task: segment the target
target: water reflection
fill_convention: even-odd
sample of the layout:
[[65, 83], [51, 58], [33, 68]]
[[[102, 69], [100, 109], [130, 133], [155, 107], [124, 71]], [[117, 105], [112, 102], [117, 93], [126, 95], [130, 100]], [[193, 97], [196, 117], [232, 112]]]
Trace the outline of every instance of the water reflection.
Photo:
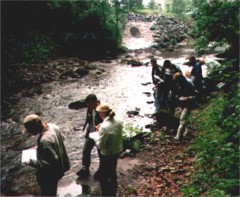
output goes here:
[[57, 193], [59, 197], [74, 197], [81, 196], [81, 194], [84, 194], [84, 187], [83, 187], [75, 182], [70, 183], [72, 184], [62, 187], [58, 187], [58, 191]]

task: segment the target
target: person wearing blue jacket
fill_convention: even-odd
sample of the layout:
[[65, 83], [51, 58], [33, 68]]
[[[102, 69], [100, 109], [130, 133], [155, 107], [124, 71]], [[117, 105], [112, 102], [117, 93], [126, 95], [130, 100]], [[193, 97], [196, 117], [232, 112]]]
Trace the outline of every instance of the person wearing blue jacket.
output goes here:
[[192, 56], [188, 58], [191, 66], [192, 66], [191, 75], [191, 79], [194, 85], [200, 94], [202, 92], [203, 86], [203, 82], [202, 82], [203, 80], [202, 69], [201, 65], [202, 66], [201, 62], [194, 57], [196, 56]]

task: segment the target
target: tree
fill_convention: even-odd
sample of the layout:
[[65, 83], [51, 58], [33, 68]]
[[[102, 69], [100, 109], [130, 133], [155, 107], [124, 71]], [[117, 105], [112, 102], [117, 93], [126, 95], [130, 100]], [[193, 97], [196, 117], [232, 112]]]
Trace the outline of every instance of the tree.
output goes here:
[[120, 44], [121, 38], [120, 29], [117, 24], [113, 5], [108, 0], [90, 1], [54, 0], [48, 1], [1, 1], [2, 9], [1, 17], [2, 15], [2, 49], [4, 65], [7, 65], [21, 63], [39, 63], [59, 54], [70, 55], [75, 55], [84, 57], [88, 56], [92, 57], [106, 54], [107, 51], [113, 51], [117, 49]]
[[230, 48], [227, 54], [230, 58], [238, 58], [239, 52], [239, 1], [211, 1], [193, 0], [193, 11], [195, 23], [194, 26], [194, 33], [197, 38], [198, 36], [198, 45], [200, 50], [206, 47], [209, 43], [213, 41], [217, 42], [221, 44], [229, 44]]
[[148, 4], [149, 9], [153, 9], [152, 10], [156, 9], [156, 4], [155, 0], [150, 0], [149, 5]]
[[173, 0], [172, 3], [172, 12], [174, 13], [181, 14], [185, 12], [186, 10], [186, 4], [185, 0]]

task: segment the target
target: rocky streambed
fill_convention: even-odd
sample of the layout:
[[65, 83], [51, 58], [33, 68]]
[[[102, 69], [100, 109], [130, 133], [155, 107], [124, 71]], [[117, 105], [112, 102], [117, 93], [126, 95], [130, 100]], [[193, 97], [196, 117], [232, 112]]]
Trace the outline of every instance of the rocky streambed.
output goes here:
[[[125, 125], [129, 124], [135, 127], [144, 129], [145, 125], [152, 122], [152, 119], [148, 118], [147, 114], [152, 113], [154, 109], [152, 92], [151, 77], [151, 66], [144, 65], [136, 67], [127, 64], [129, 57], [137, 57], [140, 61], [145, 62], [149, 61], [148, 57], [153, 54], [149, 52], [138, 51], [128, 53], [111, 60], [111, 63], [93, 62], [86, 62], [86, 64], [72, 67], [67, 69], [74, 73], [74, 71], [80, 68], [89, 71], [85, 76], [77, 77], [67, 76], [61, 79], [62, 74], [58, 74], [59, 78], [54, 81], [30, 88], [26, 88], [23, 92], [19, 92], [19, 98], [18, 102], [10, 107], [10, 116], [3, 121], [1, 127], [2, 136], [1, 141], [1, 183], [2, 193], [8, 195], [15, 195], [38, 194], [38, 190], [36, 186], [34, 173], [32, 168], [21, 164], [21, 151], [28, 148], [36, 145], [36, 137], [32, 137], [21, 134], [22, 125], [21, 123], [25, 115], [32, 113], [36, 113], [42, 116], [49, 122], [57, 123], [66, 137], [65, 143], [72, 165], [71, 169], [66, 175], [61, 182], [60, 187], [66, 187], [74, 183], [76, 184], [76, 173], [80, 167], [81, 154], [83, 143], [82, 127], [84, 123], [85, 117], [86, 109], [81, 109], [77, 111], [68, 109], [68, 104], [73, 101], [84, 98], [90, 93], [94, 93], [98, 96], [100, 100], [110, 103], [116, 111], [117, 115], [124, 120]], [[181, 62], [188, 53], [186, 49], [182, 49], [181, 56], [176, 57], [175, 54], [172, 54], [176, 62]], [[57, 64], [59, 68], [65, 69], [64, 63], [59, 64], [64, 60], [61, 59], [47, 64], [53, 64], [53, 73]], [[96, 169], [98, 162], [96, 149], [93, 154], [93, 159], [92, 172]], [[137, 107], [140, 111], [138, 116], [130, 117], [126, 112], [130, 110], [135, 110]], [[81, 186], [77, 185], [77, 192], [81, 192]], [[35, 93], [35, 88], [41, 90], [40, 94]], [[165, 57], [161, 56], [159, 62], [163, 61]], [[70, 62], [67, 58], [64, 62]], [[22, 94], [26, 92], [30, 95]]]
[[[128, 16], [128, 20], [131, 22], [128, 25], [132, 23], [138, 23], [140, 22], [142, 24], [147, 23], [151, 25], [150, 27], [144, 30], [139, 26], [141, 30], [138, 30], [135, 26], [135, 30], [132, 26], [131, 30], [130, 28], [132, 36], [135, 37], [141, 38], [142, 36], [141, 32], [151, 30], [149, 31], [153, 31], [149, 34], [143, 34], [145, 39], [149, 42], [153, 41], [154, 45], [152, 46], [157, 49], [166, 49], [171, 50], [173, 51], [177, 43], [179, 43], [184, 40], [190, 38], [191, 32], [191, 25], [173, 16], [157, 15], [146, 15], [136, 14], [132, 14]], [[151, 38], [146, 37], [146, 35], [152, 35]]]
[[[49, 61], [43, 64], [23, 66], [12, 70], [13, 77], [8, 80], [8, 87], [12, 87], [14, 94], [8, 94], [2, 102], [1, 146], [1, 195], [38, 195], [39, 191], [36, 182], [34, 170], [26, 165], [21, 164], [21, 154], [23, 150], [36, 145], [36, 137], [33, 137], [21, 134], [22, 126], [22, 121], [25, 115], [32, 113], [38, 114], [44, 117], [46, 121], [55, 123], [60, 126], [61, 130], [66, 137], [66, 148], [72, 164], [71, 168], [66, 174], [59, 184], [58, 192], [59, 196], [77, 196], [90, 190], [93, 194], [98, 195], [100, 185], [91, 178], [86, 182], [82, 182], [77, 179], [76, 172], [79, 170], [81, 161], [81, 153], [84, 140], [82, 130], [85, 119], [86, 109], [74, 110], [67, 109], [68, 104], [73, 101], [84, 98], [90, 93], [95, 93], [101, 101], [108, 102], [115, 109], [117, 116], [123, 120], [125, 126], [131, 125], [133, 127], [145, 129], [145, 125], [154, 121], [147, 116], [154, 111], [151, 78], [151, 67], [148, 63], [152, 56], [156, 57], [160, 66], [165, 59], [169, 59], [174, 63], [178, 64], [184, 71], [191, 68], [182, 65], [186, 57], [194, 51], [186, 45], [188, 43], [182, 42], [175, 46], [174, 51], [156, 48], [138, 49], [144, 48], [144, 44], [115, 57], [110, 57], [101, 61], [84, 61], [77, 58], [63, 58]], [[126, 176], [129, 170], [142, 163], [138, 158], [127, 158], [119, 160], [118, 171]], [[98, 160], [96, 148], [92, 155], [92, 162], [91, 171], [93, 174], [98, 165]], [[127, 111], [137, 109], [140, 113], [136, 116], [128, 116]], [[127, 63], [132, 60], [136, 60], [143, 63], [138, 66], [133, 66]], [[125, 42], [127, 48], [130, 43], [131, 34], [130, 25], [128, 36], [129, 40]], [[147, 22], [141, 27], [150, 29], [153, 23]], [[142, 38], [153, 34], [146, 31], [141, 31]], [[153, 40], [149, 43], [153, 44]]]

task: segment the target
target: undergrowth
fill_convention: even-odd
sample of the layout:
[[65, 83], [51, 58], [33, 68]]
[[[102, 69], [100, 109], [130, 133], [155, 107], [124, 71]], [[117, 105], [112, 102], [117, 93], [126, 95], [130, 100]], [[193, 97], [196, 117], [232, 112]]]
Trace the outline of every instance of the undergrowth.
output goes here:
[[[238, 81], [239, 77], [239, 73], [233, 70], [222, 74], [219, 78], [219, 80], [225, 83], [228, 88], [223, 92], [219, 92], [217, 96], [213, 97], [202, 111], [196, 115], [193, 115], [191, 122], [196, 128], [198, 132], [196, 139], [196, 143], [191, 147], [189, 147], [195, 151], [196, 159], [194, 168], [196, 169], [191, 179], [190, 186], [184, 187], [184, 196], [198, 196], [202, 195], [207, 196], [239, 196], [239, 133], [240, 135], [239, 128], [240, 124], [239, 120], [240, 108], [239, 98], [240, 94]], [[238, 78], [235, 78], [237, 74]]]

